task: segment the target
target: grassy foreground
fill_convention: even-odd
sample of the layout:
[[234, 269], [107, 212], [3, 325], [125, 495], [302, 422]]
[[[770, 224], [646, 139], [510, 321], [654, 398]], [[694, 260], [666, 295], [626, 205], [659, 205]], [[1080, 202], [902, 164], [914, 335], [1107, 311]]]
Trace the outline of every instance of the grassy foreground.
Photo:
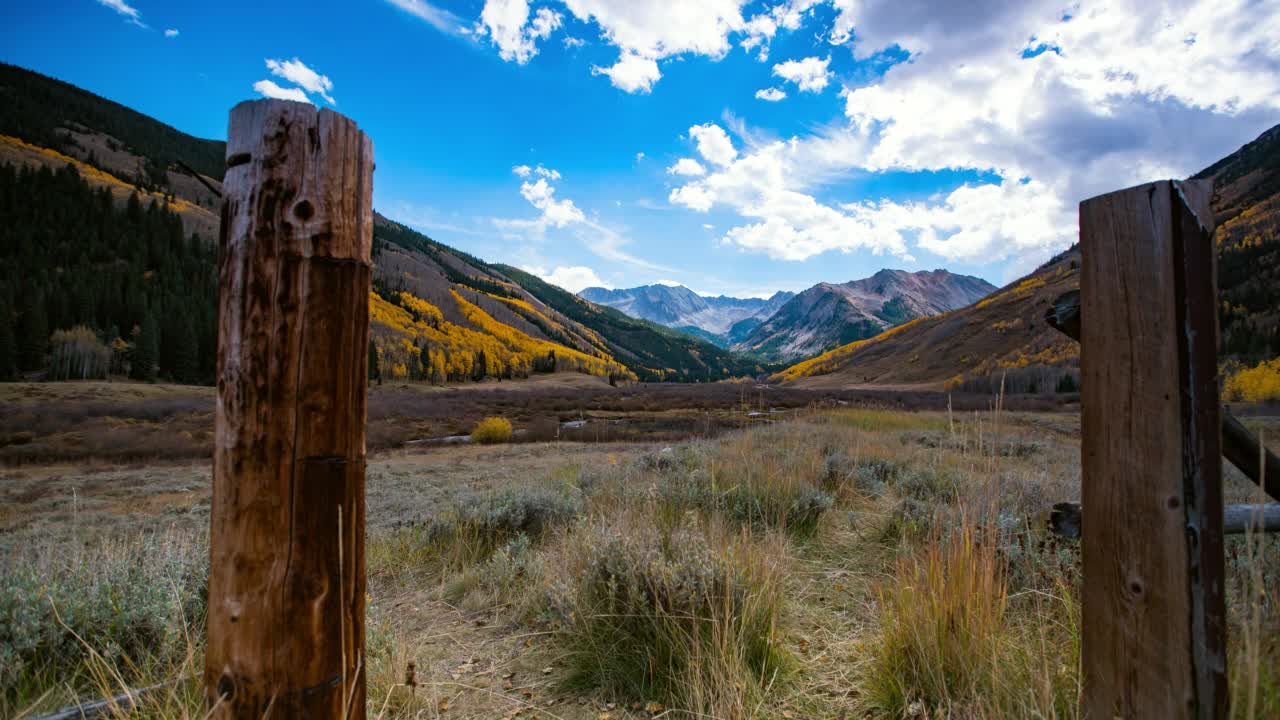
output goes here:
[[[446, 450], [402, 458], [370, 478], [368, 717], [543, 717], [552, 718], [1079, 717], [1079, 552], [1044, 532], [1046, 510], [1057, 500], [1078, 498], [1078, 419], [1064, 414], [951, 414], [841, 409], [669, 447], [551, 445], [526, 467], [522, 450]], [[159, 523], [106, 541], [6, 545], [0, 592], [0, 717], [18, 717], [134, 687], [173, 683], [154, 693], [142, 717], [202, 718], [195, 673], [200, 669], [207, 555], [200, 523]], [[1233, 717], [1280, 717], [1280, 541], [1235, 537], [1228, 544]], [[451, 491], [423, 496], [415, 486], [449, 463], [510, 480], [490, 483], [460, 475]], [[1249, 486], [1231, 477], [1230, 501], [1251, 497]]]

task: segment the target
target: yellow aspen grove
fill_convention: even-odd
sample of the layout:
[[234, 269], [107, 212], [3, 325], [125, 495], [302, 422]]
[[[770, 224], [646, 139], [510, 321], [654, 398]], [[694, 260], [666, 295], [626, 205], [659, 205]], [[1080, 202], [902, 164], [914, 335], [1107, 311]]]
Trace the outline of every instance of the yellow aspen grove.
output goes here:
[[[564, 370], [617, 379], [634, 380], [635, 374], [612, 358], [590, 355], [561, 344], [535, 338], [496, 319], [452, 289], [449, 293], [469, 325], [450, 323], [438, 307], [408, 292], [399, 291], [392, 302], [372, 290], [370, 296], [371, 333], [386, 375], [391, 379], [406, 380], [421, 376], [433, 382], [476, 380], [488, 377], [509, 378], [528, 377], [537, 368], [541, 371]], [[510, 305], [531, 316], [541, 316], [548, 325], [555, 325], [524, 301], [513, 301]], [[423, 365], [422, 352], [425, 347], [429, 357], [430, 368]]]

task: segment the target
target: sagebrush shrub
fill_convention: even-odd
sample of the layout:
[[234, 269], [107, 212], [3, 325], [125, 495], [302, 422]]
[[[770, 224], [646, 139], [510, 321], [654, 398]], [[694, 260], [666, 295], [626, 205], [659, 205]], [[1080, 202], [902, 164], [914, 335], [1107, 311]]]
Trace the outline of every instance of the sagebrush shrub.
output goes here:
[[153, 537], [52, 559], [40, 559], [5, 568], [0, 575], [0, 710], [20, 702], [32, 688], [65, 685], [78, 692], [97, 689], [85, 670], [91, 647], [108, 666], [122, 670], [180, 661], [189, 647], [188, 629], [197, 637], [203, 634], [209, 556], [202, 544]]
[[496, 494], [467, 496], [457, 501], [453, 506], [424, 520], [412, 520], [399, 533], [370, 548], [370, 564], [376, 569], [382, 567], [402, 567], [406, 564], [442, 564], [455, 568], [464, 568], [486, 560], [497, 550], [522, 535], [532, 542], [540, 541], [550, 529], [573, 522], [583, 510], [582, 498], [577, 493], [536, 487], [505, 490]]

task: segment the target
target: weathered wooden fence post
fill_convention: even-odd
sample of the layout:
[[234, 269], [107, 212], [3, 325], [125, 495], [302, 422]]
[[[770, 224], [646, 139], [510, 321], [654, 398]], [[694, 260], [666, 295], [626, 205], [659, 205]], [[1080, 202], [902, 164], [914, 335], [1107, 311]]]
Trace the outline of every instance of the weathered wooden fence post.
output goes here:
[[372, 143], [347, 117], [303, 103], [264, 100], [241, 103], [230, 112], [219, 265], [220, 296], [207, 645], [204, 678], [207, 707], [219, 718], [317, 718], [364, 717], [365, 505], [364, 499], [368, 316], [370, 286]]
[[1226, 701], [1224, 578], [1219, 406], [1216, 380], [1217, 318], [1216, 273], [1208, 183], [1161, 181], [1089, 199], [1080, 205], [1082, 317], [1083, 553], [1082, 706], [1086, 718], [1225, 718]]

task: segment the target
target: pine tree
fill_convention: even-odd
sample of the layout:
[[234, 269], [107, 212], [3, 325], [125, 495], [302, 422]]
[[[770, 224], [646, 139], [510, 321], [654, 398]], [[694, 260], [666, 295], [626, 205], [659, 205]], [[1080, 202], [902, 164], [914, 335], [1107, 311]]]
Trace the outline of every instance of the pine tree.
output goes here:
[[372, 381], [376, 381], [380, 386], [381, 382], [381, 375], [377, 349], [372, 338], [369, 342], [368, 369], [368, 378]]
[[12, 315], [6, 306], [0, 304], [0, 380], [9, 380], [15, 377], [17, 369], [17, 353], [16, 340], [14, 332]]
[[473, 366], [472, 379], [477, 382], [483, 380], [487, 372], [486, 358], [484, 351], [479, 351], [476, 356]]
[[135, 345], [131, 360], [131, 369], [130, 376], [135, 379], [150, 382], [156, 379], [160, 352], [159, 343], [159, 331], [153, 314], [147, 313], [135, 341]]
[[43, 298], [39, 294], [33, 293], [27, 297], [27, 305], [19, 318], [18, 343], [18, 355], [19, 369], [25, 371], [36, 371], [44, 368], [49, 336], [48, 322]]
[[172, 376], [178, 383], [195, 384], [199, 379], [199, 358], [198, 343], [194, 329], [189, 319], [184, 317], [179, 321], [174, 339]]

